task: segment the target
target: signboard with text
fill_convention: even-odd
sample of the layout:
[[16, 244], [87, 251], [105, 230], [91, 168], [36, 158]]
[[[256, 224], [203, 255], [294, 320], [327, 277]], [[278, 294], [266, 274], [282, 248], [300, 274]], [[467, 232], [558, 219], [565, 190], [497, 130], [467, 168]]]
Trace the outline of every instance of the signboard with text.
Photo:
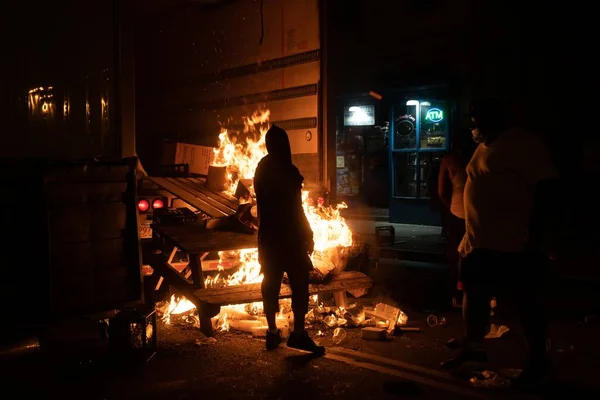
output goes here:
[[344, 114], [344, 126], [371, 126], [375, 125], [375, 105], [364, 105], [362, 106], [355, 106], [347, 107]]

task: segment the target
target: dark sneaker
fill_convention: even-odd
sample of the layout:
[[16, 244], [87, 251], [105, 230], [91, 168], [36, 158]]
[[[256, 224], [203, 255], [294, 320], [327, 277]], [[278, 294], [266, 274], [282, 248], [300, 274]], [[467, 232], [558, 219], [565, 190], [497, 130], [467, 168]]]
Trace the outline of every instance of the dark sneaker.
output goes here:
[[270, 331], [267, 331], [266, 336], [266, 348], [268, 351], [276, 349], [282, 341], [281, 335], [281, 331], [279, 329], [276, 334]]
[[319, 355], [325, 354], [325, 347], [317, 345], [310, 337], [307, 331], [303, 331], [299, 333], [297, 332], [292, 332], [287, 341], [287, 346], [293, 348], [310, 352]]
[[445, 361], [441, 363], [441, 367], [445, 369], [456, 369], [464, 364], [468, 362], [473, 362], [484, 363], [487, 361], [487, 357], [484, 351], [471, 351], [461, 350], [458, 355], [454, 358]]

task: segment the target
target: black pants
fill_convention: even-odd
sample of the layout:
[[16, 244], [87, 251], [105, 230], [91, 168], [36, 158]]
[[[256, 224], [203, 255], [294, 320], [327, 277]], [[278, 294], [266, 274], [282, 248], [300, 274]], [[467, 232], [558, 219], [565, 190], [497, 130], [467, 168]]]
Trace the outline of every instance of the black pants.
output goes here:
[[448, 260], [450, 272], [450, 291], [453, 297], [458, 297], [460, 291], [457, 289], [458, 281], [458, 274], [460, 257], [458, 252], [458, 248], [463, 238], [466, 229], [465, 220], [458, 217], [451, 213], [449, 214], [448, 221], [447, 260]]
[[463, 283], [463, 313], [466, 341], [468, 346], [478, 347], [482, 345], [490, 317], [490, 300], [495, 296], [500, 304], [506, 304], [505, 300], [512, 302], [518, 312], [529, 350], [529, 357], [531, 363], [545, 362], [546, 356], [547, 323], [540, 297], [540, 290], [544, 281], [545, 262], [541, 255], [528, 252], [510, 253], [501, 252], [484, 249], [475, 249], [461, 261], [460, 270], [460, 278]]
[[312, 268], [311, 260], [307, 254], [286, 254], [282, 253], [265, 257], [261, 264], [264, 277], [261, 288], [263, 303], [263, 307], [266, 314], [279, 312], [279, 294], [284, 272], [288, 273], [287, 274], [292, 293], [292, 308], [294, 315], [303, 316], [308, 312], [309, 289], [309, 273]]

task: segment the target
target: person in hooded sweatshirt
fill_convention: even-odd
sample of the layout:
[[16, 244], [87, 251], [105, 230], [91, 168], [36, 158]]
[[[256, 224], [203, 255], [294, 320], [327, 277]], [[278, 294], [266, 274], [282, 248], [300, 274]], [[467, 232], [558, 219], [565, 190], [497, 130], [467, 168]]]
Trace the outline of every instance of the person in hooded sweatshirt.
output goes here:
[[274, 125], [268, 131], [265, 138], [268, 155], [261, 159], [255, 172], [254, 182], [259, 220], [258, 243], [259, 260], [264, 278], [261, 286], [264, 310], [269, 328], [266, 337], [266, 350], [273, 350], [282, 342], [281, 333], [276, 326], [276, 315], [279, 310], [279, 293], [284, 272], [287, 273], [292, 292], [292, 308], [294, 315], [294, 329], [288, 338], [287, 346], [308, 351], [318, 354], [324, 354], [324, 347], [316, 345], [305, 329], [305, 316], [308, 311], [309, 293], [309, 274], [313, 267], [310, 256], [314, 249], [313, 233], [302, 206], [301, 191], [304, 178], [292, 163], [290, 144], [286, 131]]

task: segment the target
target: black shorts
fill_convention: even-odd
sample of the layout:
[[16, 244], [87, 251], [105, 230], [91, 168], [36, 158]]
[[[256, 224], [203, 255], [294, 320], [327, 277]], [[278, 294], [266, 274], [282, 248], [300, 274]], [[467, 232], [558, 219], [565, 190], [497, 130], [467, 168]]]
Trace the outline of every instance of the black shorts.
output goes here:
[[543, 283], [544, 279], [545, 263], [543, 257], [539, 254], [531, 252], [503, 252], [485, 249], [475, 249], [465, 257], [460, 259], [459, 268], [459, 280], [462, 284], [462, 290], [467, 291], [474, 285], [481, 287], [482, 286], [499, 289], [509, 289], [518, 285], [529, 285], [534, 289]]
[[300, 250], [281, 251], [275, 250], [273, 251], [263, 251], [259, 254], [261, 266], [261, 273], [272, 271], [277, 272], [281, 271], [286, 272], [292, 270], [296, 271], [301, 270], [311, 271], [313, 269], [313, 265], [309, 255], [307, 253]]

